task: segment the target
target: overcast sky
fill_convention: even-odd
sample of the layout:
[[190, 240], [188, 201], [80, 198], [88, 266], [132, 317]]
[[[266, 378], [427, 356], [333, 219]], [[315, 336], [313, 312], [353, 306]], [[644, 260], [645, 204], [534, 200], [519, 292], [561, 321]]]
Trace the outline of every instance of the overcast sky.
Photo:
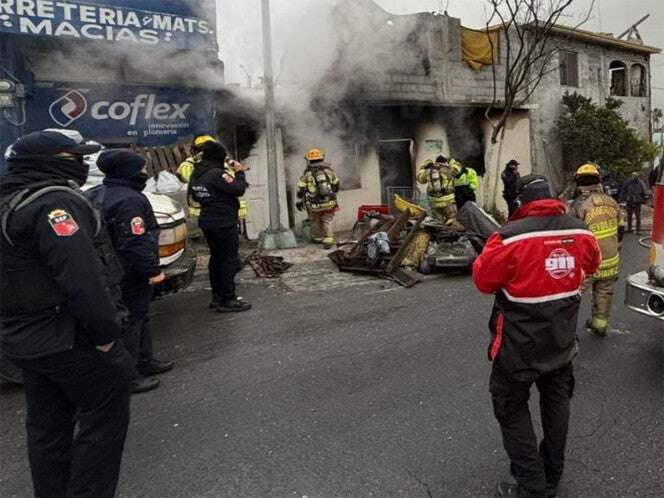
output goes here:
[[[261, 40], [261, 0], [217, 0], [218, 8], [220, 45], [226, 69], [227, 83], [246, 83], [245, 69], [255, 82], [262, 73]], [[645, 14], [652, 14], [639, 28], [645, 44], [664, 48], [664, 0], [596, 0], [591, 20], [585, 25], [585, 29], [619, 34]], [[279, 73], [279, 65], [287, 46], [292, 43], [299, 30], [311, 32], [311, 26], [302, 26], [302, 13], [321, 4], [333, 4], [335, 0], [271, 0], [275, 62], [275, 71]], [[397, 14], [439, 10], [442, 6], [448, 10], [449, 15], [461, 19], [463, 25], [470, 27], [481, 27], [486, 19], [485, 0], [374, 0], [387, 11]], [[664, 55], [658, 55], [652, 58], [652, 81], [654, 105], [664, 109]], [[591, 4], [591, 0], [575, 0], [567, 17], [562, 19], [564, 24], [573, 25], [582, 17]], [[322, 13], [318, 21], [323, 24], [330, 20]]]

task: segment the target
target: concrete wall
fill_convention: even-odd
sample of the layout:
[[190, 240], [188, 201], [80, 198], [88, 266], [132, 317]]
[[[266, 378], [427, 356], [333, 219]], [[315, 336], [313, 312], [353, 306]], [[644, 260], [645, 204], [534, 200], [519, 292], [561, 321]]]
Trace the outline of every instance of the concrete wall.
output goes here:
[[[603, 103], [610, 94], [610, 83], [609, 66], [612, 61], [622, 61], [630, 68], [633, 64], [642, 64], [649, 73], [649, 57], [637, 53], [569, 40], [562, 43], [562, 49], [578, 53], [579, 87], [561, 86], [559, 72], [555, 70], [545, 76], [531, 99], [534, 106], [531, 115], [531, 131], [533, 154], [533, 162], [536, 172], [545, 174], [551, 178], [557, 188], [562, 188], [564, 182], [562, 168], [562, 148], [557, 132], [555, 122], [562, 112], [561, 99], [566, 92], [576, 92], [592, 99], [597, 103]], [[624, 101], [620, 112], [638, 132], [644, 138], [650, 138], [650, 96], [641, 97], [614, 97]]]
[[[247, 179], [250, 186], [244, 198], [247, 202], [247, 233], [250, 239], [257, 239], [260, 232], [269, 227], [269, 207], [267, 181], [267, 154], [265, 134], [257, 142], [249, 155], [243, 162], [251, 168], [247, 173]], [[289, 226], [287, 201], [283, 149], [280, 133], [277, 140], [277, 149], [280, 213], [281, 222], [284, 227]]]

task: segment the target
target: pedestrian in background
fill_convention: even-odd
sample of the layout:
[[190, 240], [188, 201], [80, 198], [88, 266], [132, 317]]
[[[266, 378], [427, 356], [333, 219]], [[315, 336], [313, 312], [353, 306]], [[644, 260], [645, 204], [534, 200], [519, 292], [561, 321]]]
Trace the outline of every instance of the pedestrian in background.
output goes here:
[[165, 276], [160, 267], [158, 251], [159, 228], [150, 203], [143, 193], [148, 177], [144, 170], [146, 160], [131, 150], [113, 149], [102, 152], [97, 161], [97, 166], [105, 175], [103, 184], [88, 191], [87, 195], [102, 213], [110, 232], [112, 241], [123, 267], [122, 292], [122, 301], [129, 311], [129, 319], [125, 332], [125, 344], [135, 363], [136, 375], [132, 384], [132, 392], [137, 393], [151, 391], [159, 386], [159, 380], [153, 376], [164, 373], [173, 368], [173, 362], [157, 360], [154, 356], [148, 313], [153, 296], [154, 286], [162, 282]]
[[641, 215], [642, 205], [645, 204], [648, 198], [648, 186], [642, 181], [638, 172], [633, 172], [630, 178], [622, 184], [620, 199], [625, 202], [627, 219], [627, 232], [632, 233], [633, 219], [636, 218], [636, 231], [638, 234], [641, 230], [641, 223], [642, 219]]
[[[571, 399], [574, 388], [572, 360], [578, 351], [576, 331], [580, 299], [580, 287], [586, 275], [593, 274], [598, 268], [601, 257], [597, 242], [584, 223], [567, 215], [565, 203], [552, 198], [547, 179], [539, 175], [529, 175], [518, 180], [519, 207], [508, 223], [491, 236], [473, 268], [473, 279], [480, 292], [496, 295], [490, 322], [491, 340], [487, 355], [493, 364], [490, 382], [494, 413], [501, 427], [504, 447], [510, 459], [512, 475], [517, 484], [501, 482], [496, 489], [499, 497], [542, 498], [556, 496], [563, 472]], [[528, 402], [533, 383], [540, 392], [541, 419], [544, 436], [539, 446], [532, 422]]]
[[191, 189], [194, 200], [201, 205], [201, 214], [199, 218], [199, 225], [205, 236], [210, 250], [209, 277], [212, 290], [212, 298], [209, 307], [220, 312], [239, 312], [249, 310], [252, 306], [236, 294], [235, 276], [242, 266], [239, 255], [239, 232], [238, 228], [240, 203], [239, 198], [243, 196], [248, 186], [245, 175], [246, 168], [237, 161], [227, 159], [226, 149], [218, 142], [208, 142], [203, 145], [202, 160], [197, 164], [191, 179]]
[[[120, 303], [119, 290], [113, 277], [122, 273], [99, 214], [77, 187], [85, 183], [89, 172], [83, 156], [99, 152], [99, 145], [80, 144], [58, 132], [36, 132], [23, 137], [13, 144], [7, 172], [0, 186], [2, 229], [0, 239], [0, 348], [23, 369], [27, 412], [26, 419], [28, 452], [35, 497], [111, 498], [115, 494], [129, 418], [130, 386], [133, 370], [132, 361], [122, 342], [124, 313]], [[20, 200], [23, 206], [14, 209]]]
[[506, 165], [501, 175], [501, 177], [504, 187], [503, 192], [503, 196], [508, 207], [508, 218], [512, 216], [518, 207], [516, 200], [518, 196], [518, 190], [517, 186], [520, 175], [518, 168], [519, 164], [515, 159], [511, 159]]

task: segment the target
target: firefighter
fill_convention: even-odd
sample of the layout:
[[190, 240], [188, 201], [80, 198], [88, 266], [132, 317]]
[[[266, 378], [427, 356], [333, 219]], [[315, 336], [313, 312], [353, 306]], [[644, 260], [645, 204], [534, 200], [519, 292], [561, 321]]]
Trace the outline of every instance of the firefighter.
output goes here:
[[515, 159], [511, 159], [506, 165], [501, 175], [501, 178], [504, 186], [503, 193], [503, 197], [508, 207], [508, 218], [511, 217], [518, 207], [516, 200], [518, 196], [517, 186], [520, 175], [518, 170], [519, 164]]
[[210, 250], [209, 275], [212, 292], [212, 298], [209, 307], [219, 312], [242, 312], [250, 309], [252, 305], [236, 295], [235, 276], [242, 267], [239, 256], [239, 237], [238, 228], [240, 203], [239, 198], [243, 196], [248, 186], [245, 175], [246, 168], [239, 162], [227, 159], [227, 154], [224, 146], [216, 142], [206, 142], [203, 147], [201, 161], [197, 164], [191, 179], [191, 188], [193, 199], [201, 205], [201, 214], [199, 218], [199, 225], [205, 236]]
[[[199, 135], [194, 138], [190, 147], [190, 156], [185, 159], [179, 166], [176, 172], [177, 177], [184, 183], [190, 184], [190, 180], [196, 165], [201, 160], [202, 148], [206, 142], [216, 142], [215, 138], [209, 135]], [[187, 202], [190, 216], [195, 217], [200, 217], [200, 207], [193, 199], [188, 188]]]
[[642, 181], [638, 172], [633, 172], [631, 178], [625, 182], [622, 186], [620, 193], [621, 200], [625, 202], [627, 218], [627, 232], [632, 233], [633, 219], [636, 218], [636, 233], [641, 232], [642, 217], [641, 214], [642, 205], [648, 200], [649, 190], [644, 181]]
[[334, 244], [334, 235], [332, 225], [335, 213], [338, 208], [337, 195], [340, 183], [339, 179], [325, 159], [324, 153], [318, 149], [311, 149], [305, 155], [307, 165], [304, 173], [300, 178], [297, 184], [297, 201], [296, 206], [299, 211], [306, 209], [313, 224], [314, 234], [313, 240], [317, 243], [322, 243], [325, 249], [331, 248]]
[[435, 163], [430, 160], [426, 161], [417, 174], [417, 182], [427, 185], [427, 197], [434, 217], [445, 223], [453, 221], [456, 217], [457, 212], [455, 198], [454, 180], [452, 176], [452, 171], [447, 160], [444, 156], [437, 156]]
[[105, 175], [102, 185], [87, 192], [87, 196], [102, 213], [108, 226], [112, 241], [124, 269], [121, 285], [123, 302], [129, 311], [129, 319], [125, 332], [125, 344], [136, 365], [137, 373], [132, 385], [132, 393], [146, 392], [159, 387], [159, 380], [152, 376], [167, 372], [173, 368], [173, 362], [159, 360], [154, 357], [148, 314], [154, 287], [166, 278], [160, 267], [158, 251], [159, 227], [149, 201], [142, 192], [149, 176], [143, 171], [146, 163], [141, 156], [130, 150], [112, 149], [102, 152], [97, 161], [97, 166]]
[[87, 180], [88, 168], [83, 156], [99, 152], [99, 145], [81, 144], [59, 132], [34, 132], [21, 138], [13, 145], [7, 173], [0, 186], [2, 229], [0, 236], [0, 345], [4, 354], [12, 358], [23, 370], [27, 408], [27, 444], [35, 497], [114, 497], [129, 419], [130, 386], [134, 371], [132, 361], [121, 340], [125, 313], [121, 308], [116, 278], [121, 269], [98, 213], [78, 188]]
[[[577, 351], [576, 327], [580, 302], [580, 289], [585, 274], [593, 274], [599, 266], [601, 257], [596, 239], [583, 222], [567, 215], [565, 203], [552, 198], [548, 181], [541, 175], [529, 175], [518, 180], [519, 207], [509, 222], [491, 236], [473, 267], [473, 279], [480, 292], [496, 295], [490, 323], [492, 339], [487, 354], [493, 365], [490, 380], [490, 388], [495, 416], [501, 428], [504, 447], [511, 461], [511, 472], [517, 484], [499, 483], [497, 491], [499, 497], [555, 497], [563, 471], [567, 433], [574, 382], [572, 360]], [[528, 401], [533, 383], [539, 389], [542, 426], [544, 437], [539, 446], [530, 415]]]
[[577, 187], [576, 196], [570, 207], [570, 214], [584, 221], [597, 238], [602, 254], [602, 262], [597, 272], [587, 279], [584, 285], [584, 291], [592, 286], [592, 316], [586, 323], [586, 327], [589, 332], [601, 337], [606, 336], [609, 325], [611, 307], [615, 284], [618, 279], [620, 259], [619, 252], [619, 244], [623, 234], [622, 218], [620, 208], [616, 201], [604, 192], [599, 171], [595, 164], [587, 163], [578, 168], [575, 178]]
[[450, 164], [454, 178], [455, 194], [456, 205], [457, 209], [461, 209], [465, 203], [471, 201], [476, 203], [476, 192], [479, 186], [479, 179], [475, 170], [471, 168], [463, 166], [456, 159], [450, 159]]

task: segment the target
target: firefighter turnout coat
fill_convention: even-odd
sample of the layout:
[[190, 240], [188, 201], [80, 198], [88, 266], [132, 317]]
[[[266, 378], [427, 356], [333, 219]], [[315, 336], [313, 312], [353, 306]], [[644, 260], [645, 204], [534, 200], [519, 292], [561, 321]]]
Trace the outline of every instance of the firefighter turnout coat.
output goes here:
[[489, 359], [506, 375], [516, 380], [531, 381], [541, 374], [561, 368], [570, 362], [577, 352], [576, 329], [580, 298], [579, 289], [587, 275], [592, 275], [599, 267], [601, 254], [595, 237], [582, 221], [566, 215], [566, 204], [554, 199], [544, 199], [527, 203], [514, 214], [512, 220], [491, 236], [473, 268], [473, 280], [482, 293], [494, 293], [496, 297], [490, 324], [492, 339], [489, 349]]
[[338, 177], [334, 172], [329, 164], [325, 163], [315, 163], [309, 165], [297, 183], [297, 198], [303, 201], [310, 212], [323, 212], [333, 210], [338, 207], [337, 200], [337, 194], [339, 190], [340, 182]]
[[451, 171], [449, 166], [441, 166], [431, 163], [423, 166], [419, 171], [417, 175], [417, 182], [427, 186], [427, 194], [431, 208], [443, 208], [455, 202], [455, 180], [446, 170]]
[[612, 280], [618, 278], [620, 261], [619, 250], [619, 228], [622, 224], [622, 217], [619, 205], [612, 197], [604, 193], [602, 187], [600, 185], [589, 187], [580, 187], [581, 194], [571, 203], [569, 214], [584, 221], [598, 240], [602, 255], [602, 261], [598, 271], [592, 276], [598, 280]]

